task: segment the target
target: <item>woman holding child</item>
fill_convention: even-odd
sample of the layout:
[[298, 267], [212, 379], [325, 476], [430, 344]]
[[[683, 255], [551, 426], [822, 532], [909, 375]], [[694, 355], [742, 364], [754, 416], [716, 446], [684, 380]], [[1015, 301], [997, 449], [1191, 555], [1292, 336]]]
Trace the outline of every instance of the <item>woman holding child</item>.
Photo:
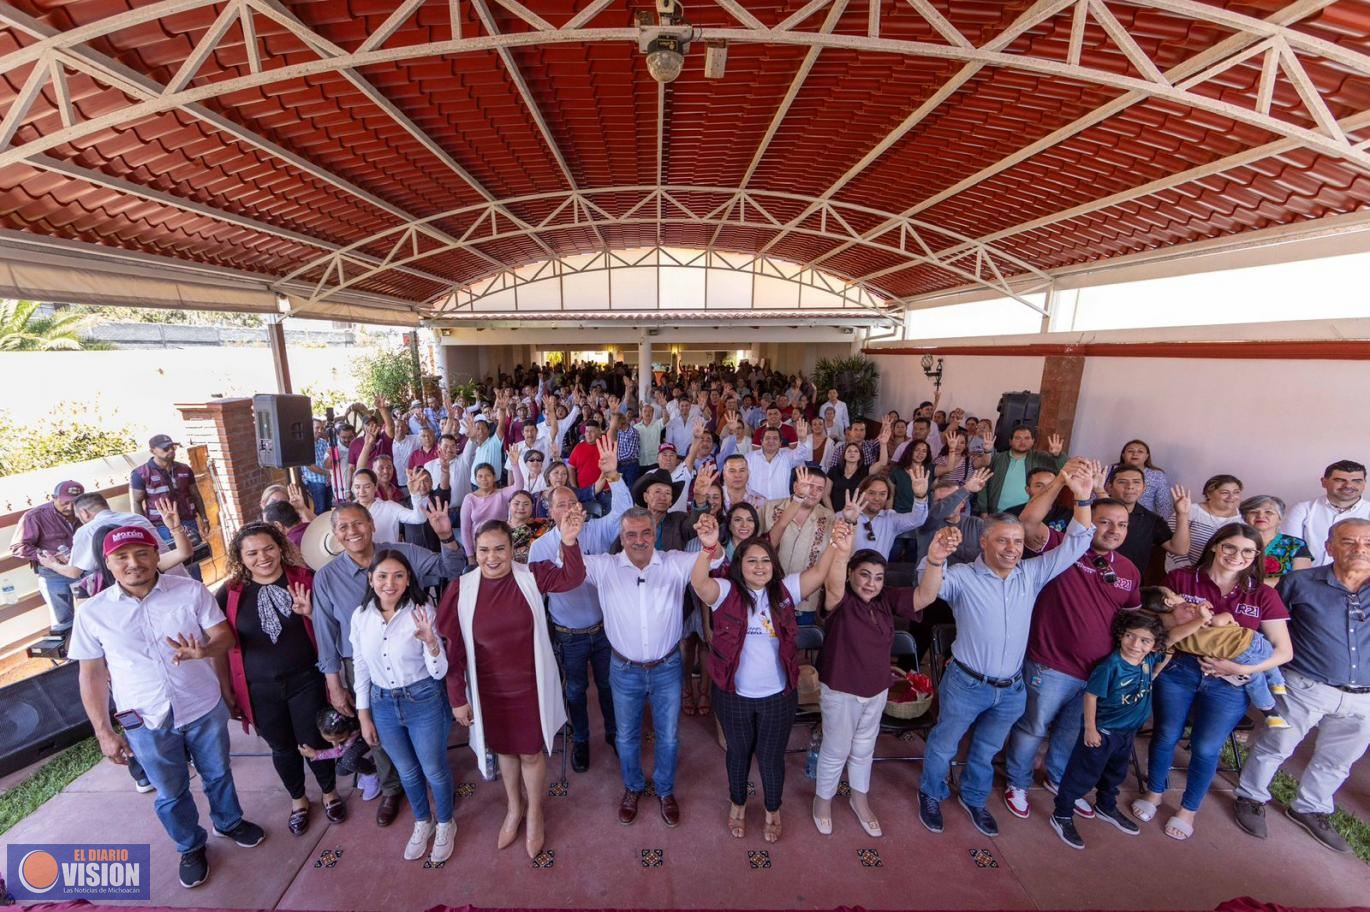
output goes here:
[[1149, 750], [1147, 792], [1132, 804], [1133, 814], [1143, 822], [1151, 821], [1160, 806], [1175, 748], [1192, 713], [1189, 763], [1181, 806], [1165, 825], [1165, 834], [1180, 841], [1193, 835], [1193, 821], [1216, 772], [1222, 746], [1248, 710], [1248, 697], [1243, 687], [1228, 680], [1228, 676], [1259, 675], [1288, 661], [1293, 655], [1287, 624], [1289, 615], [1276, 591], [1264, 583], [1261, 558], [1263, 543], [1259, 531], [1244, 523], [1236, 522], [1219, 529], [1207, 543], [1195, 567], [1174, 570], [1166, 577], [1166, 586], [1188, 602], [1206, 604], [1215, 615], [1228, 614], [1243, 628], [1260, 631], [1274, 648], [1269, 658], [1254, 665], [1178, 653], [1155, 681], [1153, 733]]

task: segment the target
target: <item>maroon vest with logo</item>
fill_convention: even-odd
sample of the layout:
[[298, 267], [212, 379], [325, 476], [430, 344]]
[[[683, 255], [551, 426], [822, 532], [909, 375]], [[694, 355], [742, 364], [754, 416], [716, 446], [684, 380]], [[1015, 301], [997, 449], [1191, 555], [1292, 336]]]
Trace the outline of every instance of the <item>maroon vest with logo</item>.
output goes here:
[[[708, 672], [713, 682], [725, 692], [735, 693], [735, 677], [741, 657], [743, 644], [747, 635], [749, 609], [738, 587], [735, 583], [719, 608], [712, 613], [712, 637], [709, 644]], [[781, 585], [781, 603], [770, 605], [770, 613], [779, 641], [779, 654], [789, 690], [797, 686], [799, 671], [796, 643], [797, 635], [797, 623], [793, 603], [787, 587]], [[702, 610], [709, 611], [705, 605]]]

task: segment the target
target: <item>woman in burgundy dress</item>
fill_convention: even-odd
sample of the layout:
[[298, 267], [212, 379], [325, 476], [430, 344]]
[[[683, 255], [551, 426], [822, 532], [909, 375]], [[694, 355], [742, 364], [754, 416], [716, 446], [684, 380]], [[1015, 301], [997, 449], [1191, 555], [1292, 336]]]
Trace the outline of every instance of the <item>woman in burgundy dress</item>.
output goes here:
[[566, 720], [560, 677], [548, 630], [542, 595], [572, 589], [584, 582], [585, 570], [577, 539], [584, 522], [584, 512], [578, 508], [557, 526], [562, 541], [561, 566], [547, 560], [518, 565], [510, 527], [500, 520], [487, 521], [475, 533], [473, 554], [479, 573], [468, 573], [448, 589], [439, 607], [439, 631], [448, 641], [449, 668], [447, 682], [455, 720], [471, 729], [470, 744], [482, 769], [487, 748], [497, 755], [507, 799], [507, 812], [496, 843], [501, 850], [514, 842], [522, 817], [527, 816], [526, 847], [530, 859], [541, 851], [544, 839], [542, 803], [545, 789], [547, 755]]

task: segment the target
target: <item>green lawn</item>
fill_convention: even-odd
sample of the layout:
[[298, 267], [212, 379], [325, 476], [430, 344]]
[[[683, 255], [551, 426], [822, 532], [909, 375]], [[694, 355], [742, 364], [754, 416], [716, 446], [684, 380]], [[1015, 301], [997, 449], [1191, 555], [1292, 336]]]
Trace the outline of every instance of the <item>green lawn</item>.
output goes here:
[[0, 834], [4, 833], [66, 787], [78, 777], [95, 766], [103, 758], [98, 743], [94, 737], [82, 741], [52, 758], [18, 786], [0, 796]]

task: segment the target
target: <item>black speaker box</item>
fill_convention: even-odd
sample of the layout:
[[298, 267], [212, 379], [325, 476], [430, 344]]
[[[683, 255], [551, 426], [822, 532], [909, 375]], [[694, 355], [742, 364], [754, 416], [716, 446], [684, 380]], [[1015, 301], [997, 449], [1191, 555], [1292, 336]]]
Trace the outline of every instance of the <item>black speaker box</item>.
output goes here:
[[0, 776], [7, 775], [49, 756], [93, 734], [93, 730], [82, 706], [79, 685], [79, 663], [72, 661], [40, 674], [0, 688]]
[[1017, 427], [1025, 426], [1035, 431], [1040, 417], [1040, 395], [1027, 391], [1002, 393], [998, 406], [999, 417], [996, 425], [995, 450], [1000, 451], [1007, 450], [1013, 432]]
[[314, 464], [315, 444], [311, 399], [305, 396], [266, 394], [259, 394], [253, 397], [253, 404], [259, 465], [265, 467], [284, 468]]

